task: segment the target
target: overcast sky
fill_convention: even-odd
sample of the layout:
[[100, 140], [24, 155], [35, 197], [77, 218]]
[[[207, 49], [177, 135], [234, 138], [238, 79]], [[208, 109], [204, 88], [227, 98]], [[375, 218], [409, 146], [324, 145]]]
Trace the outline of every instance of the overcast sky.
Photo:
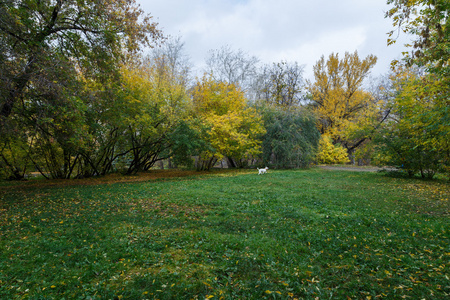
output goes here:
[[185, 44], [185, 49], [195, 67], [201, 69], [209, 50], [227, 45], [236, 50], [241, 49], [250, 55], [258, 57], [263, 64], [283, 61], [296, 62], [305, 66], [305, 77], [311, 78], [313, 65], [323, 54], [326, 58], [332, 53], [339, 53], [342, 58], [346, 51], [351, 52], [358, 51], [360, 59], [372, 54], [378, 56], [378, 62], [371, 72], [375, 76], [385, 74], [389, 69], [391, 60], [400, 58], [407, 38], [402, 35], [397, 45], [387, 47], [387, 32], [392, 30], [391, 20], [383, 18], [385, 13], [389, 8], [386, 4], [386, 0], [137, 0], [145, 12], [151, 14], [165, 35], [179, 36]]

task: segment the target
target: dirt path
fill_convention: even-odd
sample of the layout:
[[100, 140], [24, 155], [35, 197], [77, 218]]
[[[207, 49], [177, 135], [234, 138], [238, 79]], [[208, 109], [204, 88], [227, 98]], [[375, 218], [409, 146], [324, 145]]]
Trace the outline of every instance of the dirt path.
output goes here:
[[319, 168], [327, 170], [339, 170], [346, 171], [365, 172], [377, 172], [382, 170], [386, 170], [386, 168], [373, 167], [369, 167], [349, 166], [337, 166], [321, 165], [323, 166], [318, 166]]

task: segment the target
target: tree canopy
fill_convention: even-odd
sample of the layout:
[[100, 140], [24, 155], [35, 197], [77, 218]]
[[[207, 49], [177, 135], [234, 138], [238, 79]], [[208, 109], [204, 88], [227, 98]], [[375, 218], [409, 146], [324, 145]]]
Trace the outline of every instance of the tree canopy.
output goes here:
[[56, 85], [65, 86], [65, 82], [56, 79], [68, 72], [75, 76], [75, 72], [82, 72], [84, 76], [104, 77], [109, 76], [127, 51], [138, 51], [140, 44], [148, 45], [161, 36], [161, 32], [157, 29], [150, 16], [146, 16], [133, 0], [119, 1], [105, 0], [89, 1], [85, 0], [79, 1], [30, 1], [26, 0], [20, 1], [5, 0], [0, 2], [0, 37], [2, 50], [0, 56], [1, 79], [0, 114], [1, 119], [9, 117], [18, 103], [26, 98], [26, 94], [29, 90], [42, 88], [47, 85]]
[[[394, 27], [415, 36], [412, 54], [405, 53], [404, 61], [392, 63], [392, 76], [387, 76], [379, 83], [368, 75], [378, 59], [372, 54], [360, 59], [358, 52], [322, 56], [313, 67], [314, 77], [313, 81], [303, 81], [304, 67], [297, 62], [282, 62], [260, 65], [256, 57], [227, 46], [211, 51], [206, 59], [207, 72], [202, 78], [194, 80], [190, 58], [185, 54], [181, 38], [165, 38], [150, 15], [145, 15], [135, 0], [85, 0], [19, 1], [0, 1], [0, 176], [20, 180], [29, 171], [38, 171], [47, 178], [67, 178], [96, 176], [118, 171], [134, 173], [151, 169], [156, 163], [189, 167], [195, 162], [198, 169], [210, 169], [218, 162], [226, 160], [230, 168], [259, 164], [282, 168], [305, 167], [314, 162], [347, 162], [347, 158], [362, 157], [368, 162], [372, 156], [384, 157], [384, 162], [430, 177], [437, 171], [448, 170], [450, 129], [448, 0], [387, 0], [392, 7], [385, 16], [392, 18]], [[140, 49], [157, 46], [146, 57]], [[392, 30], [388, 43], [396, 42]], [[407, 157], [410, 164], [400, 161]]]
[[193, 90], [193, 102], [195, 114], [200, 117], [204, 126], [208, 128], [206, 140], [210, 143], [212, 149], [201, 154], [197, 168], [202, 169], [208, 169], [212, 167], [216, 161], [224, 158], [228, 158], [228, 163], [233, 167], [245, 165], [247, 160], [252, 156], [260, 153], [259, 149], [261, 142], [260, 138], [265, 132], [262, 120], [256, 110], [247, 106], [247, 100], [244, 96], [244, 93], [235, 85], [224, 82], [219, 82], [210, 77], [205, 76], [200, 82], [199, 80]]
[[[433, 73], [439, 73], [448, 80], [450, 73], [450, 23], [449, 18], [450, 2], [446, 0], [388, 0], [387, 3], [392, 5], [392, 8], [386, 13], [386, 17], [391, 17], [394, 28], [402, 32], [411, 34], [416, 37], [414, 43], [407, 46], [412, 46], [413, 50], [410, 55], [407, 52], [405, 58], [409, 65], [415, 64], [428, 67]], [[396, 30], [394, 29], [389, 34], [388, 44], [395, 43]]]
[[364, 90], [362, 85], [377, 60], [376, 56], [370, 55], [361, 61], [356, 51], [352, 54], [346, 52], [344, 58], [340, 59], [338, 53], [332, 53], [326, 61], [324, 56], [314, 65], [314, 72], [315, 82], [308, 82], [308, 89], [312, 100], [313, 110], [317, 113], [319, 118], [318, 127], [321, 133], [329, 136], [337, 143], [341, 143], [350, 151], [354, 150], [365, 138], [364, 136], [353, 140], [350, 133], [356, 131], [355, 127], [360, 128], [366, 125], [366, 121], [377, 117], [377, 113], [376, 104], [370, 93]]

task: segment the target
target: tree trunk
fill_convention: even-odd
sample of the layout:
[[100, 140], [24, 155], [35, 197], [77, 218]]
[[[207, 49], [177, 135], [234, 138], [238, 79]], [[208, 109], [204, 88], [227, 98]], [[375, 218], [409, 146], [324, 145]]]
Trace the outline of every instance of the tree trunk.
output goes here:
[[235, 162], [232, 158], [227, 156], [226, 159], [227, 157], [227, 162], [228, 168], [237, 168], [237, 166]]

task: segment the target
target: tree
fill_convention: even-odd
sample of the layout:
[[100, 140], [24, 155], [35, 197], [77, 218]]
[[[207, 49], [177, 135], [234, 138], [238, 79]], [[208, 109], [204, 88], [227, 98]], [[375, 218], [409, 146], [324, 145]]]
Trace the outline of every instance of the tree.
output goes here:
[[298, 63], [290, 63], [283, 61], [269, 66], [264, 66], [255, 84], [257, 94], [256, 98], [272, 104], [288, 107], [299, 105], [303, 99], [304, 95], [303, 66], [298, 65]]
[[[100, 94], [110, 99], [111, 92], [106, 92], [107, 87], [118, 86], [113, 81], [121, 78], [118, 71], [121, 61], [130, 53], [136, 52], [141, 45], [148, 45], [160, 38], [161, 34], [149, 16], [145, 16], [134, 0], [118, 1], [107, 0], [91, 1], [84, 0], [78, 1], [14, 1], [0, 1], [0, 149], [3, 162], [13, 170], [11, 161], [19, 161], [8, 154], [6, 149], [16, 148], [16, 154], [23, 153], [22, 163], [27, 166], [31, 165], [47, 176], [55, 178], [70, 178], [75, 172], [80, 173], [87, 169], [82, 167], [86, 150], [97, 145], [90, 144], [94, 130], [96, 123], [89, 121], [108, 110], [101, 102]], [[108, 169], [111, 161], [103, 159], [104, 169]]]
[[206, 61], [206, 73], [211, 74], [216, 81], [220, 81], [227, 82], [236, 86], [237, 86], [248, 95], [250, 93], [254, 78], [256, 77], [257, 65], [259, 61], [255, 56], [250, 56], [242, 50], [234, 50], [227, 46], [223, 46], [222, 48], [209, 51]]
[[264, 122], [267, 133], [264, 135], [262, 147], [263, 152], [262, 156], [264, 164], [269, 164], [278, 168], [297, 168], [308, 167], [315, 159], [320, 134], [316, 127], [316, 118], [308, 110], [298, 107], [292, 107], [288, 109], [274, 105], [267, 105], [260, 109], [263, 116]]
[[[405, 58], [409, 66], [416, 64], [420, 66], [425, 66], [433, 73], [439, 73], [442, 78], [450, 78], [450, 23], [449, 18], [450, 2], [446, 0], [417, 0], [413, 1], [403, 0], [388, 0], [387, 3], [394, 6], [386, 13], [386, 17], [392, 18], [394, 27], [403, 32], [417, 36], [412, 46], [413, 50], [411, 54], [405, 53]], [[395, 30], [391, 30], [389, 34], [388, 44], [396, 43]]]
[[26, 0], [20, 1], [0, 1], [0, 36], [2, 51], [0, 55], [1, 81], [2, 87], [0, 99], [0, 115], [3, 126], [19, 101], [25, 101], [29, 90], [39, 88], [34, 83], [38, 81], [50, 83], [49, 78], [50, 74], [64, 74], [67, 69], [65, 65], [70, 65], [72, 70], [71, 76], [76, 76], [75, 70], [82, 70], [85, 76], [105, 77], [110, 75], [126, 51], [136, 51], [140, 44], [147, 44], [160, 37], [160, 33], [149, 16], [145, 16], [134, 0], [118, 1], [109, 0], [91, 1], [84, 0], [80, 1], [30, 1]]
[[172, 69], [161, 70], [160, 64], [156, 63], [150, 66], [146, 65], [138, 67], [124, 68], [123, 73], [124, 83], [122, 88], [125, 105], [122, 112], [126, 129], [124, 133], [127, 138], [126, 149], [130, 149], [127, 156], [130, 160], [127, 173], [132, 173], [149, 170], [157, 161], [169, 158], [171, 154], [171, 148], [173, 141], [168, 138], [187, 114], [187, 107], [190, 102], [185, 88], [176, 77], [173, 77]]
[[373, 128], [383, 121], [385, 117], [377, 107], [379, 103], [366, 91], [362, 87], [364, 80], [368, 75], [371, 69], [375, 64], [377, 60], [376, 56], [370, 55], [361, 61], [356, 51], [352, 54], [346, 52], [343, 59], [339, 59], [339, 55], [332, 53], [326, 62], [324, 56], [315, 64], [314, 69], [315, 83], [308, 82], [308, 88], [312, 102], [313, 110], [317, 113], [319, 118], [318, 127], [321, 133], [330, 136], [335, 142], [340, 144], [346, 148], [350, 154], [368, 138], [367, 133], [373, 133]]
[[[441, 98], [448, 88], [435, 74], [417, 72], [417, 69], [405, 68], [398, 71], [393, 78], [396, 93], [389, 103], [392, 111], [389, 119], [383, 126], [377, 140], [381, 154], [380, 163], [394, 166], [405, 171], [411, 176], [419, 172], [422, 177], [432, 178], [436, 172], [450, 172], [450, 136], [448, 132], [448, 124], [443, 124], [435, 121], [445, 117], [440, 114], [449, 108], [441, 107], [442, 103]], [[424, 115], [424, 111], [429, 112]]]
[[[10, 115], [7, 122], [2, 122], [0, 129], [0, 144], [5, 145], [9, 143], [13, 145], [20, 145], [20, 151], [16, 148], [16, 153], [26, 153], [23, 159], [28, 167], [33, 165], [35, 169], [44, 170], [53, 178], [67, 178], [73, 170], [75, 160], [73, 154], [77, 152], [82, 143], [84, 110], [86, 107], [82, 99], [83, 88], [78, 80], [71, 76], [73, 69], [65, 61], [60, 61], [57, 65], [61, 72], [56, 73], [50, 73], [45, 77], [35, 77], [31, 87], [27, 89], [27, 95], [22, 100], [22, 105], [16, 107], [14, 113]], [[4, 155], [5, 165], [13, 166], [11, 161], [7, 163]], [[18, 163], [22, 162], [9, 156]], [[15, 178], [18, 179], [16, 172]]]
[[[393, 7], [386, 13], [386, 17], [392, 18], [394, 27], [401, 31], [413, 35], [416, 39], [412, 45], [412, 53], [409, 55], [406, 51], [404, 59], [409, 67], [416, 65], [425, 68], [428, 73], [433, 74], [433, 81], [442, 83], [438, 92], [435, 88], [438, 87], [433, 83], [433, 98], [434, 106], [417, 112], [422, 119], [432, 120], [432, 122], [427, 122], [427, 131], [432, 132], [437, 128], [445, 128], [436, 132], [443, 139], [450, 139], [450, 115], [449, 111], [450, 103], [450, 57], [450, 23], [449, 18], [450, 2], [446, 0], [417, 0], [413, 1], [401, 0], [388, 0], [387, 4], [392, 4]], [[394, 30], [390, 32], [388, 44], [395, 43]], [[393, 67], [395, 68], [399, 62], [393, 61]], [[417, 93], [416, 97], [420, 98], [423, 96]], [[426, 78], [425, 82], [429, 82], [429, 77]], [[398, 68], [402, 69], [402, 65]]]
[[146, 59], [145, 63], [153, 65], [158, 69], [160, 74], [165, 74], [170, 80], [174, 80], [178, 84], [187, 88], [192, 82], [191, 73], [192, 65], [189, 56], [184, 51], [184, 44], [179, 37], [174, 38], [170, 37], [165, 39], [161, 45], [152, 49], [150, 56]]
[[206, 140], [210, 145], [210, 149], [201, 153], [197, 165], [197, 169], [210, 169], [217, 161], [226, 157], [231, 167], [238, 167], [244, 165], [249, 157], [258, 154], [261, 142], [259, 138], [265, 133], [262, 120], [255, 109], [247, 107], [246, 99], [243, 92], [239, 88], [234, 85], [223, 82], [217, 82], [213, 78], [204, 76], [202, 80], [197, 83], [192, 92], [194, 109], [194, 113], [201, 120], [204, 127], [209, 129], [207, 132]]
[[208, 141], [207, 132], [211, 129], [203, 124], [200, 119], [192, 118], [188, 118], [180, 121], [174, 130], [170, 133], [168, 138], [171, 143], [170, 152], [170, 157], [173, 163], [177, 166], [184, 166], [188, 168], [194, 167], [194, 163], [193, 158], [202, 153], [213, 152], [214, 150]]

